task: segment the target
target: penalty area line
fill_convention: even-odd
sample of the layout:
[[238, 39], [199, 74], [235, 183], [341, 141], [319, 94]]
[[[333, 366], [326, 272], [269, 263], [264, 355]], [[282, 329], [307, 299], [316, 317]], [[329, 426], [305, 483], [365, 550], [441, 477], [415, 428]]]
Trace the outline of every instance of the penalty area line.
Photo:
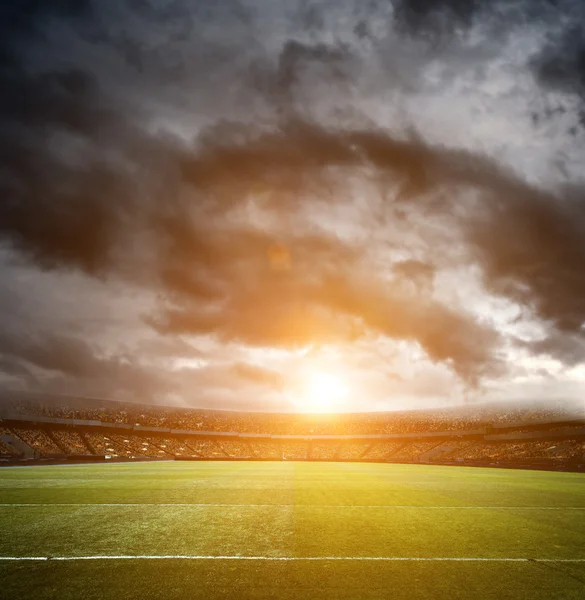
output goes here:
[[115, 560], [176, 560], [209, 561], [213, 560], [228, 561], [242, 560], [248, 561], [291, 562], [324, 561], [349, 561], [376, 562], [520, 562], [527, 563], [531, 562], [542, 563], [585, 563], [585, 558], [568, 559], [536, 558], [460, 557], [368, 557], [356, 556], [352, 557], [332, 556], [302, 557], [258, 556], [220, 555], [95, 555], [93, 556], [42, 556], [12, 557], [0, 556], [0, 561], [82, 561]]

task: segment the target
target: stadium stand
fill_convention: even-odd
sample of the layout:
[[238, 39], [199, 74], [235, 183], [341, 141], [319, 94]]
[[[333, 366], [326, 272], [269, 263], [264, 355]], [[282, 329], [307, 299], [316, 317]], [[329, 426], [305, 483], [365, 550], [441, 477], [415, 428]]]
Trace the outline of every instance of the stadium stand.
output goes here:
[[15, 454], [12, 448], [8, 445], [1, 439], [0, 440], [0, 457], [6, 458], [10, 458], [15, 456]]
[[[67, 454], [88, 454], [88, 449], [84, 443], [80, 435], [74, 431], [68, 431], [59, 429], [55, 429], [51, 433], [52, 440], [61, 450]], [[91, 453], [90, 449], [89, 453]]]
[[413, 461], [417, 460], [427, 453], [429, 452], [442, 443], [436, 440], [431, 441], [424, 441], [411, 443], [407, 444], [395, 452], [393, 455], [393, 460], [402, 460]]
[[84, 437], [86, 441], [90, 446], [93, 450], [93, 453], [97, 455], [104, 455], [108, 454], [107, 444], [108, 440], [104, 435], [97, 433], [88, 432], [84, 432], [84, 433], [79, 434]]
[[217, 441], [216, 443], [221, 450], [227, 457], [232, 458], [249, 458], [253, 457], [253, 455], [250, 444], [245, 442], [235, 441], [227, 441]]
[[11, 428], [13, 433], [29, 446], [39, 452], [40, 456], [45, 457], [60, 456], [65, 454], [49, 436], [44, 430], [30, 427], [21, 427], [23, 426]]
[[308, 442], [300, 442], [292, 443], [287, 441], [286, 443], [282, 443], [282, 455], [283, 459], [288, 460], [306, 460], [308, 452]]
[[336, 458], [340, 443], [332, 442], [325, 443], [321, 442], [311, 442], [309, 446], [308, 453], [308, 459], [334, 460]]
[[339, 459], [352, 459], [356, 460], [363, 457], [371, 446], [371, 442], [367, 441], [359, 441], [355, 442], [347, 441], [341, 445], [339, 449], [338, 448], [337, 457]]
[[[585, 465], [585, 411], [559, 404], [556, 408], [533, 406], [507, 408], [484, 406], [442, 410], [365, 414], [317, 415], [241, 413], [158, 407], [145, 407], [102, 400], [13, 398], [1, 404], [0, 438], [0, 458], [4, 461], [25, 455], [49, 459], [95, 456], [116, 459], [234, 459], [371, 461], [485, 464], [532, 464]], [[6, 441], [16, 437], [28, 452], [18, 452]]]
[[[497, 428], [514, 427], [519, 423], [532, 427], [544, 422], [548, 423], [561, 422], [575, 418], [575, 407], [571, 404], [557, 403], [556, 407], [538, 405], [508, 408], [496, 405], [457, 407], [442, 410], [320, 415], [304, 414], [240, 413], [228, 411], [220, 411], [124, 404], [112, 401], [78, 398], [41, 400], [22, 397], [2, 399], [2, 414], [56, 418], [71, 420], [92, 420], [108, 423], [191, 431], [232, 432], [277, 435], [355, 435], [434, 432], [474, 429], [489, 426]], [[583, 418], [583, 407], [579, 417]]]
[[250, 443], [254, 458], [278, 460], [282, 458], [282, 450], [281, 445], [273, 442], [258, 442]]
[[403, 442], [379, 442], [372, 445], [367, 454], [367, 458], [372, 459], [386, 459], [392, 456], [406, 444]]

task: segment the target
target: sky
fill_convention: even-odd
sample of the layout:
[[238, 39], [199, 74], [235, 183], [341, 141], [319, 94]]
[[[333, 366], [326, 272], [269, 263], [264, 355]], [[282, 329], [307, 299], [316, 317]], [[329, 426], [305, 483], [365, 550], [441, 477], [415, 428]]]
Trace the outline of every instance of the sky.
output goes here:
[[0, 5], [0, 388], [185, 406], [264, 411], [373, 411], [526, 399], [582, 399], [585, 376], [585, 6], [580, 0], [286, 0], [22, 0]]

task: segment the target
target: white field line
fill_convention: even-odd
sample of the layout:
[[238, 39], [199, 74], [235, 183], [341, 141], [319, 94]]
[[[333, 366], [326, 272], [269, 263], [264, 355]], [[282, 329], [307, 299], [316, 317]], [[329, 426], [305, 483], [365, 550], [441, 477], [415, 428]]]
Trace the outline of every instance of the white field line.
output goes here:
[[266, 503], [258, 504], [210, 503], [0, 503], [0, 508], [17, 507], [143, 507], [172, 507], [215, 508], [227, 508], [231, 507], [246, 508], [266, 507], [272, 508], [351, 509], [409, 509], [432, 510], [513, 510], [576, 511], [585, 511], [585, 506], [475, 506], [468, 505], [464, 506], [451, 506], [403, 505], [345, 505], [297, 504], [270, 504]]
[[103, 560], [176, 560], [209, 561], [213, 560], [228, 561], [244, 560], [249, 561], [291, 562], [324, 561], [350, 561], [405, 562], [512, 562], [561, 563], [585, 563], [585, 558], [570, 559], [540, 558], [502, 558], [480, 557], [404, 557], [330, 556], [304, 557], [256, 556], [225, 555], [93, 555], [89, 556], [32, 556], [12, 557], [0, 556], [0, 561], [80, 561]]

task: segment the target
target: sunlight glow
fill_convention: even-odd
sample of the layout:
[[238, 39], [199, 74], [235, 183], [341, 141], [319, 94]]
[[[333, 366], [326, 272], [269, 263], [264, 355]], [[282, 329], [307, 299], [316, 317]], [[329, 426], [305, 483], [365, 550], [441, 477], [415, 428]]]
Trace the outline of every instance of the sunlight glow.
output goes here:
[[340, 409], [349, 396], [349, 388], [342, 376], [328, 372], [315, 372], [308, 375], [300, 393], [297, 403], [300, 409], [306, 412], [334, 412]]

